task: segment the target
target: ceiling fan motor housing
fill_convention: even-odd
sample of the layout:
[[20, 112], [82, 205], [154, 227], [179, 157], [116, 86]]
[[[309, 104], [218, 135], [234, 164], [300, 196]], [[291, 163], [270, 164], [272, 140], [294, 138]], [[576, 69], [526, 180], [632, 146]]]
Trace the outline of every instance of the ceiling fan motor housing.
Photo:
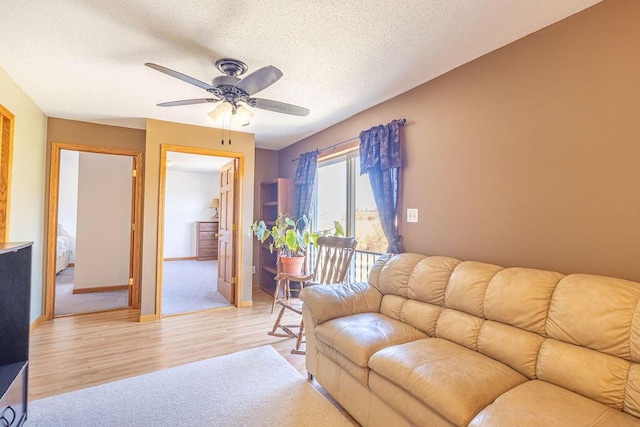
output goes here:
[[228, 76], [236, 76], [243, 75], [248, 69], [247, 65], [243, 62], [239, 60], [231, 58], [221, 58], [215, 61], [215, 65], [220, 71]]

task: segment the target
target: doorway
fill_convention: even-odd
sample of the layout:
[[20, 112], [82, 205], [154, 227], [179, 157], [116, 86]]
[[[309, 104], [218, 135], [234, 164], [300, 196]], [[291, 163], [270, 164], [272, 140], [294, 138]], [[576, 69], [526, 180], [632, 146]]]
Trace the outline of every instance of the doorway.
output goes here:
[[199, 154], [168, 151], [166, 155], [166, 173], [164, 199], [164, 245], [162, 295], [162, 317], [230, 306], [230, 302], [218, 291], [217, 286], [219, 252], [218, 247], [218, 240], [220, 216], [220, 190], [221, 168], [229, 162], [229, 158]]
[[156, 311], [162, 317], [237, 305], [239, 288], [235, 281], [235, 247], [236, 235], [234, 226], [237, 222], [236, 199], [237, 169], [242, 157], [230, 152], [161, 144], [159, 206]]
[[53, 142], [52, 146], [49, 197], [49, 214], [47, 242], [47, 283], [45, 301], [45, 318], [50, 319], [55, 317], [139, 306], [139, 233], [137, 226], [140, 217], [141, 195], [140, 171], [142, 154], [136, 151], [86, 146]]

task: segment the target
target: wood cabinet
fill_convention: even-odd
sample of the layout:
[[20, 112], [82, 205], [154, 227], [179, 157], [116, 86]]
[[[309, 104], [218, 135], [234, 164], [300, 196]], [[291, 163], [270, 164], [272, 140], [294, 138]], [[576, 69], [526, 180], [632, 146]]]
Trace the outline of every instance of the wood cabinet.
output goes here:
[[0, 425], [21, 426], [26, 421], [27, 407], [28, 365], [30, 322], [29, 316], [30, 310], [31, 269], [32, 243], [0, 243]]
[[[279, 214], [283, 213], [293, 215], [294, 213], [294, 205], [295, 195], [292, 179], [279, 178], [275, 180], [261, 183], [260, 194], [260, 219], [264, 220], [268, 227], [273, 226]], [[259, 267], [258, 271], [259, 275], [258, 282], [261, 289], [272, 295], [275, 290], [275, 277], [277, 273], [276, 266], [276, 254], [270, 252], [268, 245], [264, 243], [261, 247], [259, 255]]]
[[219, 223], [216, 221], [199, 221], [197, 224], [197, 251], [196, 256], [197, 260], [214, 260], [218, 259], [218, 239], [217, 235], [219, 230]]

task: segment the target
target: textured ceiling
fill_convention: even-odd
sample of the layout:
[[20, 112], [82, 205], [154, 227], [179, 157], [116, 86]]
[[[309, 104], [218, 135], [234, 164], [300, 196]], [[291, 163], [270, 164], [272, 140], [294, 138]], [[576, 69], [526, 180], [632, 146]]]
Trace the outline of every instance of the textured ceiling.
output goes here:
[[308, 117], [295, 117], [257, 109], [251, 125], [236, 129], [255, 133], [257, 147], [279, 149], [419, 85], [452, 69], [594, 4], [600, 0], [296, 0], [54, 0], [3, 0], [0, 15], [0, 65], [48, 116], [140, 128], [144, 128], [146, 117], [205, 126], [214, 125], [206, 114], [214, 108], [209, 104], [162, 108], [155, 105], [160, 102], [205, 97], [207, 92], [145, 67], [144, 62], [154, 62], [207, 82], [219, 74], [212, 62], [221, 57], [236, 58], [246, 62], [250, 72], [266, 65], [275, 65], [285, 74], [280, 80], [256, 96], [299, 105], [312, 110]]

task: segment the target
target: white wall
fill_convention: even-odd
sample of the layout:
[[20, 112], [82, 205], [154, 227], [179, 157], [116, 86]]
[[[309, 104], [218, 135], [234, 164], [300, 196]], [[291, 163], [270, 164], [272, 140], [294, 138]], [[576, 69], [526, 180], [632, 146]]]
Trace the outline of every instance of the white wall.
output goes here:
[[74, 288], [87, 288], [128, 284], [129, 276], [132, 181], [132, 170], [133, 162], [132, 157], [90, 153], [81, 152], [79, 156], [77, 227], [75, 278]]
[[71, 251], [70, 262], [75, 262], [76, 242], [77, 203], [78, 195], [78, 181], [79, 151], [61, 150], [60, 157], [59, 191], [58, 222], [62, 227], [63, 231], [63, 235], [69, 238]]
[[0, 68], [0, 103], [15, 116], [15, 122], [13, 148], [13, 159], [9, 221], [9, 240], [14, 241], [33, 241], [32, 258], [32, 275], [30, 318], [32, 322], [43, 313], [43, 267], [45, 192], [45, 165], [47, 118], [39, 108], [2, 68]]
[[209, 208], [212, 198], [219, 198], [220, 190], [220, 173], [205, 173], [174, 171], [168, 169], [166, 174], [165, 205], [164, 258], [183, 258], [196, 256], [196, 221], [209, 221], [213, 214], [213, 210]]

